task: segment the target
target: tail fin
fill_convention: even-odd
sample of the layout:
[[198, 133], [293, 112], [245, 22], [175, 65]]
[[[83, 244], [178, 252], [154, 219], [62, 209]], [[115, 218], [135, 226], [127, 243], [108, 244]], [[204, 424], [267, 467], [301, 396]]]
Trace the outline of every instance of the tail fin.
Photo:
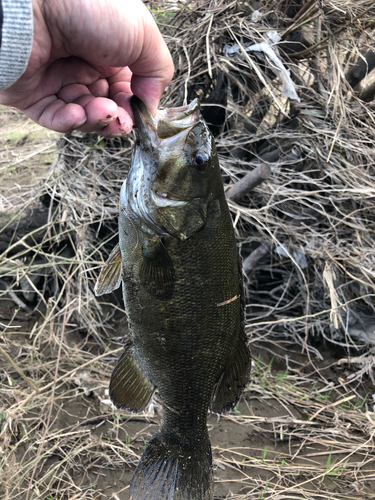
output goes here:
[[131, 482], [130, 489], [130, 500], [213, 500], [213, 479], [211, 446], [207, 435], [204, 443], [186, 450], [180, 448], [176, 449], [168, 448], [162, 439], [159, 431], [150, 440], [142, 456]]

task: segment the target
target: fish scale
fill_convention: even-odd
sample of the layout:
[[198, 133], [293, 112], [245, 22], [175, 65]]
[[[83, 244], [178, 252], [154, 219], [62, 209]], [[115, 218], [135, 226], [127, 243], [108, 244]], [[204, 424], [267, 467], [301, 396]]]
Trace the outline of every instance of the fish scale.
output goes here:
[[213, 139], [199, 111], [199, 103], [195, 100], [188, 106], [161, 111], [153, 118], [138, 98], [133, 98], [132, 103], [139, 140], [133, 154], [129, 175], [120, 193], [119, 246], [112, 253], [98, 280], [95, 290], [98, 295], [118, 287], [120, 272], [130, 333], [130, 339], [112, 375], [109, 395], [118, 407], [138, 412], [146, 407], [157, 388], [163, 409], [163, 416], [160, 428], [147, 445], [132, 479], [130, 490], [131, 500], [213, 500], [213, 478], [211, 449], [206, 422], [209, 409], [220, 412], [233, 408], [248, 380], [250, 368], [250, 353], [244, 329], [244, 302], [241, 265], [229, 210], [226, 202], [217, 155]]

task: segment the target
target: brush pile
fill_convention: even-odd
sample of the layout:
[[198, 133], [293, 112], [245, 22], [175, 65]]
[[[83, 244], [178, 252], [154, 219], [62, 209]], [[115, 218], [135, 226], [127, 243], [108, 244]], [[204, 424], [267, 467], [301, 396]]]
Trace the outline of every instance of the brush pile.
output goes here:
[[[170, 19], [164, 14], [168, 44], [174, 56], [176, 74], [164, 104], [179, 103], [199, 96], [203, 104], [203, 112], [215, 135], [228, 194], [248, 279], [248, 323], [264, 323], [250, 328], [252, 332], [269, 335], [277, 331], [302, 343], [321, 338], [358, 348], [375, 344], [375, 243], [375, 127], [374, 77], [371, 71], [375, 66], [374, 2], [337, 0], [329, 2], [287, 0], [283, 1], [245, 2], [215, 1], [187, 5]], [[256, 183], [257, 187], [249, 192], [251, 171], [265, 172]]]
[[[254, 362], [251, 380], [237, 409], [219, 418], [211, 414], [208, 424], [213, 446], [216, 499], [271, 499], [326, 500], [374, 499], [375, 423], [375, 165], [375, 3], [371, 0], [272, 0], [201, 0], [179, 3], [159, 0], [148, 2], [173, 55], [176, 73], [159, 107], [181, 105], [198, 96], [205, 117], [215, 136], [224, 181], [246, 273], [247, 321]], [[66, 499], [86, 500], [127, 499], [131, 476], [146, 444], [160, 421], [157, 403], [145, 414], [133, 415], [114, 409], [108, 395], [109, 377], [123, 348], [126, 320], [120, 291], [97, 299], [92, 291], [100, 268], [117, 242], [118, 203], [120, 187], [127, 174], [135, 136], [114, 140], [76, 132], [60, 137], [56, 147], [55, 136], [32, 142], [33, 134], [46, 132], [12, 110], [0, 108], [0, 497], [7, 500]]]
[[[239, 245], [245, 262], [249, 331], [259, 337], [282, 336], [306, 346], [319, 356], [313, 341], [322, 339], [364, 351], [361, 361], [364, 371], [371, 371], [375, 324], [375, 137], [374, 88], [371, 71], [375, 64], [375, 7], [372, 1], [333, 0], [329, 2], [310, 0], [257, 1], [200, 0], [189, 4], [155, 1], [149, 3], [174, 58], [176, 73], [161, 102], [161, 106], [181, 105], [196, 97], [201, 100], [203, 113], [215, 136]], [[16, 215], [3, 223], [3, 232], [12, 242], [3, 254], [2, 288], [27, 312], [44, 302], [47, 310], [70, 311], [67, 319], [102, 343], [107, 318], [93, 294], [94, 280], [116, 241], [119, 190], [127, 172], [134, 138], [104, 140], [96, 135], [73, 133], [60, 138], [57, 157], [44, 183], [21, 197], [18, 192], [6, 201]], [[14, 234], [21, 230], [19, 213], [41, 215], [44, 224], [14, 239]]]

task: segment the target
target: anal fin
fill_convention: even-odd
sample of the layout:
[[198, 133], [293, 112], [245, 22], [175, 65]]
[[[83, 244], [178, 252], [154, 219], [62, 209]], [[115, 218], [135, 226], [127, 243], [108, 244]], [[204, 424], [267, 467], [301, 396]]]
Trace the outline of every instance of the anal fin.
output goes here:
[[94, 288], [94, 292], [96, 296], [100, 296], [107, 293], [110, 293], [115, 290], [119, 287], [121, 283], [122, 265], [122, 261], [121, 252], [118, 243], [114, 248], [105, 264], [102, 268]]
[[131, 343], [129, 343], [119, 360], [111, 376], [110, 387], [109, 391], [112, 402], [119, 408], [126, 409], [133, 412], [139, 412], [145, 409], [151, 398], [155, 389], [154, 385], [150, 381], [139, 364], [137, 360]]

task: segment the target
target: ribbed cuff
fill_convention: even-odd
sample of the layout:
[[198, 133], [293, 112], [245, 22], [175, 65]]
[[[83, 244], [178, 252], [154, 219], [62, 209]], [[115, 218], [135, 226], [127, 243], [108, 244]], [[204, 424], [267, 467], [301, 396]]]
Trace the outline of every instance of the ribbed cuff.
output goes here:
[[29, 59], [31, 51], [33, 39], [33, 16], [31, 0], [2, 0], [3, 16], [2, 37], [0, 51], [0, 90], [7, 88], [19, 79], [26, 69]]

